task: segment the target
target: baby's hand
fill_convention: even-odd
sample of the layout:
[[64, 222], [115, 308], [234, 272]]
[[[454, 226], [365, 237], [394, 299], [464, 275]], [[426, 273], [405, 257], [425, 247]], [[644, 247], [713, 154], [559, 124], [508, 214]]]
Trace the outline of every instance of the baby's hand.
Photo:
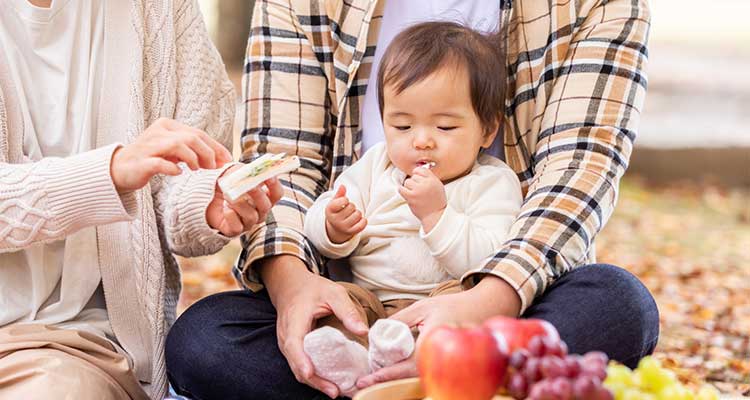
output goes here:
[[444, 186], [440, 180], [430, 169], [422, 167], [416, 167], [409, 178], [405, 180], [403, 185], [399, 188], [399, 192], [406, 201], [414, 215], [426, 226], [426, 220], [434, 220], [432, 224], [436, 223], [443, 211], [447, 205], [447, 201]]
[[325, 210], [326, 222], [326, 232], [332, 243], [339, 244], [348, 241], [367, 226], [367, 221], [359, 210], [357, 210], [355, 205], [349, 202], [349, 200], [346, 196], [346, 190], [345, 186], [341, 185]]

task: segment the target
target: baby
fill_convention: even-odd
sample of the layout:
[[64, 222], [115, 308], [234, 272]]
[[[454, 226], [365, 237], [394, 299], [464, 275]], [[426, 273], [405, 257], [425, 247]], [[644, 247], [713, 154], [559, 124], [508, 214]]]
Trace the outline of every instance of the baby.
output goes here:
[[450, 22], [427, 22], [410, 27], [397, 35], [384, 54], [378, 72], [378, 91], [385, 141], [372, 147], [337, 179], [333, 189], [321, 195], [306, 214], [305, 234], [323, 256], [333, 259], [349, 257], [354, 283], [341, 283], [361, 310], [361, 316], [371, 327], [368, 337], [357, 337], [346, 330], [338, 319], [331, 315], [318, 321], [320, 327], [307, 335], [304, 344], [318, 375], [338, 385], [343, 395], [353, 395], [359, 377], [409, 357], [415, 347], [411, 328], [388, 317], [424, 297], [460, 292], [462, 276], [480, 267], [484, 259], [494, 254], [509, 237], [509, 232], [522, 203], [521, 187], [515, 173], [501, 161], [482, 152], [491, 145], [503, 120], [505, 93], [505, 61], [498, 38]]

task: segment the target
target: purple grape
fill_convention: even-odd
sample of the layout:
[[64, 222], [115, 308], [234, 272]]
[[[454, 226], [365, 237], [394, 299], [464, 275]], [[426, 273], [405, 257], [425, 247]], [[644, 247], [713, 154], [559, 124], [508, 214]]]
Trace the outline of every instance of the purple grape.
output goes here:
[[584, 400], [595, 399], [598, 394], [598, 390], [601, 385], [601, 381], [597, 377], [586, 375], [581, 375], [573, 381], [572, 389], [574, 398]]
[[548, 355], [541, 358], [540, 369], [541, 373], [544, 378], [553, 378], [565, 376], [565, 365], [562, 359], [555, 356]]
[[606, 379], [607, 374], [606, 370], [606, 366], [593, 365], [589, 364], [590, 365], [584, 365], [580, 374], [585, 375], [593, 376], [598, 378], [602, 381]]
[[526, 398], [528, 394], [528, 390], [529, 386], [526, 379], [522, 374], [518, 373], [514, 373], [511, 377], [509, 382], [507, 386], [508, 392], [510, 396], [517, 400], [522, 400]]
[[540, 359], [531, 357], [527, 360], [524, 366], [523, 370], [523, 374], [527, 380], [529, 384], [533, 384], [541, 379], [540, 364]]
[[515, 350], [511, 355], [509, 359], [509, 365], [517, 370], [521, 370], [526, 362], [530, 356], [527, 350], [523, 349]]
[[536, 383], [531, 387], [531, 389], [529, 395], [529, 399], [527, 400], [541, 400], [544, 392], [544, 386], [542, 382], [541, 381]]
[[550, 386], [551, 391], [554, 396], [556, 400], [571, 400], [573, 397], [572, 386], [570, 382], [567, 378], [562, 377], [558, 377], [551, 381]]
[[560, 346], [563, 354], [561, 355], [565, 356], [569, 354], [569, 349], [567, 345], [564, 341], [560, 341]]
[[578, 355], [569, 355], [565, 357], [564, 362], [565, 366], [566, 376], [570, 378], [574, 378], [578, 377], [582, 369], [581, 362], [581, 357]]
[[528, 349], [531, 356], [536, 357], [540, 357], [544, 356], [545, 352], [545, 345], [542, 336], [538, 335], [531, 338], [528, 344]]
[[553, 380], [549, 379], [545, 379], [535, 383], [532, 387], [531, 394], [532, 398], [536, 398], [540, 400], [558, 400], [557, 395], [553, 386]]
[[583, 356], [583, 360], [584, 364], [593, 364], [600, 365], [606, 367], [609, 360], [608, 356], [604, 353], [600, 351], [593, 351], [587, 353]]
[[596, 400], [614, 400], [614, 396], [612, 392], [609, 391], [606, 387], [600, 386], [598, 390]]
[[554, 394], [551, 389], [549, 380], [543, 380], [534, 384], [531, 389], [530, 395], [530, 399], [539, 400], [555, 400]]
[[560, 339], [547, 336], [542, 339], [544, 346], [545, 350], [544, 355], [553, 355], [561, 357], [567, 356], [568, 349], [566, 343], [560, 340]]

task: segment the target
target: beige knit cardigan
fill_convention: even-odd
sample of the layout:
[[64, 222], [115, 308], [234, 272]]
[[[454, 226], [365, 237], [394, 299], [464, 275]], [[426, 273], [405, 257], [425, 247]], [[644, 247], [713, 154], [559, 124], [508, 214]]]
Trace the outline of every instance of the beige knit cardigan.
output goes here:
[[[108, 166], [116, 143], [130, 143], [158, 117], [169, 117], [204, 130], [230, 149], [235, 96], [219, 54], [208, 37], [196, 0], [118, 1], [105, 2], [103, 86], [95, 150], [66, 158], [49, 158], [33, 163], [24, 161], [22, 150], [24, 126], [5, 59], [0, 59], [0, 269], [4, 253], [18, 251], [34, 243], [59, 240], [84, 227], [96, 226], [100, 270], [110, 322], [119, 343], [134, 360], [136, 374], [151, 397], [159, 400], [165, 396], [167, 385], [164, 358], [164, 338], [174, 318], [180, 287], [180, 275], [174, 255], [197, 256], [215, 253], [229, 240], [209, 227], [205, 218], [206, 207], [213, 197], [215, 182], [222, 170], [185, 171], [178, 177], [156, 177], [143, 189], [115, 201], [105, 195], [112, 184]], [[120, 222], [123, 205], [131, 218]]]

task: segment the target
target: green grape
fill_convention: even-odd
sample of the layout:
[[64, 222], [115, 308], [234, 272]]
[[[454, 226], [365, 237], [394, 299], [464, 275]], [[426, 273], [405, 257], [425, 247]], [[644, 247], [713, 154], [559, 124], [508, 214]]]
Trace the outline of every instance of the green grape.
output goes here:
[[633, 371], [625, 365], [614, 363], [610, 363], [607, 369], [607, 377], [603, 383], [608, 386], [614, 384], [620, 384], [628, 386], [636, 386], [635, 382], [633, 378]]
[[719, 391], [714, 387], [707, 384], [703, 385], [697, 393], [693, 392], [679, 382], [673, 372], [662, 367], [659, 361], [651, 357], [645, 357], [639, 363], [635, 370], [631, 370], [627, 367], [613, 362], [607, 366], [607, 376], [603, 385], [614, 394], [615, 400], [719, 400]]
[[643, 390], [656, 393], [669, 386], [677, 384], [677, 380], [673, 372], [662, 368], [659, 361], [649, 356], [647, 356], [640, 361], [633, 377], [636, 382]]
[[[647, 394], [641, 391], [636, 388], [628, 388], [623, 391], [622, 395], [621, 400], [644, 400]], [[615, 400], [620, 400], [619, 398]]]
[[696, 400], [719, 400], [720, 393], [716, 388], [710, 385], [706, 384], [701, 387], [696, 396]]
[[686, 388], [680, 384], [674, 384], [663, 388], [659, 393], [658, 391], [658, 400], [695, 400], [695, 395]]
[[629, 388], [626, 385], [618, 382], [611, 382], [607, 383], [605, 380], [605, 387], [612, 392], [615, 398], [615, 400], [622, 400], [624, 395], [624, 392]]

